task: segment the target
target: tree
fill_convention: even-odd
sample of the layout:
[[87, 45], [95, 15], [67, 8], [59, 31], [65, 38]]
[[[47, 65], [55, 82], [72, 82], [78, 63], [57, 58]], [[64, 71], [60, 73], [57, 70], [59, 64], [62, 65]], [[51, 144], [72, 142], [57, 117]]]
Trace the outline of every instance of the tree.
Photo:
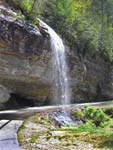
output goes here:
[[113, 36], [113, 1], [111, 0], [78, 0], [62, 0], [64, 1], [58, 0], [47, 0], [46, 3], [46, 8], [44, 13], [43, 11], [43, 16], [46, 21], [58, 32], [66, 39], [66, 43], [75, 51], [80, 55], [82, 55], [82, 57], [87, 55], [92, 56], [96, 55], [97, 53], [101, 55], [101, 54], [105, 56], [111, 61], [112, 61], [113, 57], [113, 46], [112, 42]]

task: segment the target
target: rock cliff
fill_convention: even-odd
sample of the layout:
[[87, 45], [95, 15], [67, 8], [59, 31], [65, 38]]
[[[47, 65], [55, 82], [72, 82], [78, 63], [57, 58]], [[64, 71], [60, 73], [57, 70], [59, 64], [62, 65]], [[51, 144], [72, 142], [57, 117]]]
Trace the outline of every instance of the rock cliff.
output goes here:
[[[42, 33], [39, 28], [28, 23], [23, 20], [17, 19], [17, 14], [9, 8], [4, 7], [0, 0], [0, 60], [0, 104], [3, 104], [8, 101], [12, 94], [14, 95], [33, 100], [36, 104], [42, 103], [46, 103], [52, 99], [52, 92], [51, 88], [52, 84], [52, 67], [51, 63], [52, 53], [50, 47], [50, 41], [49, 37], [45, 37]], [[113, 97], [113, 67], [111, 63], [107, 62], [102, 58], [98, 56], [92, 59], [88, 57], [81, 60], [79, 58], [77, 55], [69, 50], [67, 53], [67, 59], [69, 67], [69, 71], [68, 72], [69, 76], [70, 84], [72, 88], [72, 102], [91, 101], [97, 100], [112, 99]]]
[[9, 8], [7, 8], [2, 5], [0, 5], [0, 12], [1, 10], [0, 17], [0, 102], [2, 103], [6, 102], [9, 98], [11, 94], [16, 94], [29, 99], [34, 99], [40, 101], [45, 101], [50, 96], [49, 93], [50, 84], [51, 78], [51, 63], [50, 42], [49, 37], [47, 38], [42, 35], [38, 27], [34, 26], [16, 18], [16, 13], [14, 12]]
[[104, 60], [101, 56], [97, 56], [94, 58], [93, 59], [88, 57], [84, 58], [81, 61], [75, 54], [71, 54], [69, 55], [70, 77], [71, 77], [70, 81], [72, 85], [73, 92], [71, 93], [73, 94], [72, 98], [74, 102], [87, 102], [96, 101], [109, 100], [113, 99], [113, 84], [112, 86], [113, 80], [113, 75], [112, 65], [111, 63]]

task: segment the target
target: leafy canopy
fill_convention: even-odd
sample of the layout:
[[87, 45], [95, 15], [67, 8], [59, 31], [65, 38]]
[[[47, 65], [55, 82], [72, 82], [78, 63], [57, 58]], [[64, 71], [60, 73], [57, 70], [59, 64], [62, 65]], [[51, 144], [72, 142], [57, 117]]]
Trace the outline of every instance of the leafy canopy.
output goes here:
[[42, 14], [44, 19], [49, 24], [58, 32], [61, 34], [73, 51], [74, 50], [81, 57], [89, 56], [91, 57], [96, 55], [96, 54], [104, 56], [104, 57], [110, 61], [112, 61], [113, 59], [113, 41], [112, 43], [113, 35], [113, 1], [111, 0], [59, 0], [46, 0], [45, 3], [45, 8]]

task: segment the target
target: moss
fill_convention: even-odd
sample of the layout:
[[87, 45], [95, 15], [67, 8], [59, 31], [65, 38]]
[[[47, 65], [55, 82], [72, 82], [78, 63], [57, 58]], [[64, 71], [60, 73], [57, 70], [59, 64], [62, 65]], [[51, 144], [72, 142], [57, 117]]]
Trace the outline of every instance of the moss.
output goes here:
[[109, 148], [111, 148], [109, 149], [113, 148], [113, 142], [112, 141], [113, 137], [113, 133], [109, 134], [106, 134], [102, 133], [104, 134], [96, 133], [97, 134], [94, 133], [92, 134], [88, 134], [84, 135], [82, 134], [77, 137], [77, 139], [82, 141], [90, 143], [94, 145], [94, 147], [99, 148], [107, 148], [105, 149]]
[[113, 131], [112, 131], [109, 129], [100, 129], [102, 128], [97, 129], [91, 128], [89, 129], [88, 127], [80, 129], [79, 127], [79, 129], [74, 127], [68, 128], [68, 127], [63, 129], [59, 129], [59, 130], [67, 132], [66, 137], [67, 138], [63, 137], [62, 136], [63, 141], [71, 140], [71, 142], [74, 142], [75, 139], [79, 141], [81, 141], [93, 144], [94, 147], [99, 148], [106, 148], [106, 149], [108, 148], [113, 149], [113, 141], [112, 143], [113, 135]]
[[34, 135], [31, 135], [30, 140], [31, 143], [35, 143], [38, 139], [38, 137], [35, 133]]
[[42, 124], [48, 124], [49, 126], [50, 121], [49, 116], [45, 115], [47, 116], [43, 115], [45, 116], [41, 115], [43, 116], [41, 117], [37, 115], [35, 115], [31, 117], [30, 116], [29, 120], [34, 123], [39, 124], [37, 123]]
[[19, 129], [17, 134], [18, 138], [18, 140], [21, 146], [23, 143], [23, 132], [26, 127], [25, 126], [25, 122], [23, 122], [23, 123]]
[[39, 117], [35, 115], [36, 116], [33, 116], [29, 119], [33, 122], [36, 123], [40, 123], [40, 118]]

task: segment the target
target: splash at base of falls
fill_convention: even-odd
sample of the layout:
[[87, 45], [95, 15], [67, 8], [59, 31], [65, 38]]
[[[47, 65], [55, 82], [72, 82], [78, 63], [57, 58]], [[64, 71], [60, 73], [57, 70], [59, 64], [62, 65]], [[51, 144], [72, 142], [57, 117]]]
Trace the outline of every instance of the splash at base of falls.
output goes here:
[[71, 117], [70, 113], [69, 113], [65, 111], [65, 112], [62, 110], [60, 111], [53, 112], [53, 114], [51, 116], [52, 119], [55, 120], [56, 123], [62, 126], [68, 126], [66, 125], [73, 126], [76, 124], [72, 117]]
[[75, 118], [70, 112], [61, 110], [60, 110], [53, 112], [50, 116], [56, 123], [57, 125], [62, 126], [76, 126], [74, 125], [78, 126], [82, 125], [84, 122], [80, 119], [75, 119]]

